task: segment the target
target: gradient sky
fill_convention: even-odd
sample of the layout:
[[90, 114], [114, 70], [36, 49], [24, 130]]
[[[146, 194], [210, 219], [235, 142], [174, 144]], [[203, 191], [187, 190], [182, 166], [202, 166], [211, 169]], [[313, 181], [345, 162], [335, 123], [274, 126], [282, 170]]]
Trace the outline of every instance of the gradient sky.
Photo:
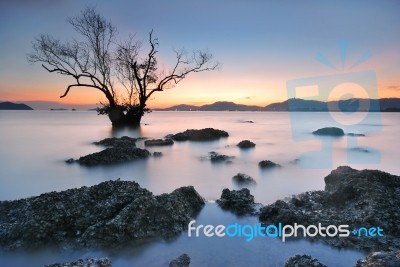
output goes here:
[[[298, 1], [212, 0], [131, 1], [57, 0], [1, 0], [0, 5], [0, 100], [21, 101], [42, 100], [73, 104], [95, 104], [104, 98], [93, 89], [73, 89], [67, 98], [59, 99], [68, 84], [64, 76], [48, 73], [39, 65], [32, 65], [26, 61], [26, 55], [32, 51], [31, 41], [42, 32], [67, 41], [74, 33], [65, 19], [79, 14], [86, 6], [95, 6], [98, 11], [118, 27], [120, 38], [127, 37], [129, 33], [135, 33], [137, 38], [145, 43], [152, 28], [160, 43], [159, 52], [161, 62], [167, 67], [174, 63], [173, 49], [208, 49], [222, 64], [222, 70], [191, 75], [173, 89], [155, 94], [149, 105], [153, 107], [163, 107], [182, 103], [198, 105], [223, 100], [246, 104], [264, 105], [287, 99], [286, 84], [288, 80], [327, 75], [334, 75], [349, 71], [348, 67], [369, 50], [373, 57], [350, 71], [374, 70], [377, 75], [379, 97], [400, 97], [400, 1]], [[342, 68], [339, 45], [340, 40], [347, 40], [348, 46], [345, 68]], [[325, 66], [314, 58], [320, 51], [338, 68], [334, 70]]]

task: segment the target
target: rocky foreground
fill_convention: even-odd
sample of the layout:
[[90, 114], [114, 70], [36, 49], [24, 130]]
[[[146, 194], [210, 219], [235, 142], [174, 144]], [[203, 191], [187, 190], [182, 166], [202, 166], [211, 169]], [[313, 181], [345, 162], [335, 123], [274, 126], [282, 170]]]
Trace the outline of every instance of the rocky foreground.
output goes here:
[[38, 248], [51, 245], [66, 249], [87, 247], [94, 248], [111, 248], [115, 249], [128, 243], [151, 238], [168, 238], [176, 235], [186, 228], [188, 223], [201, 209], [205, 203], [203, 199], [192, 186], [184, 187], [175, 190], [171, 193], [155, 196], [149, 191], [140, 187], [137, 183], [117, 180], [104, 182], [91, 187], [85, 187], [58, 192], [51, 192], [35, 197], [13, 201], [0, 201], [0, 247], [4, 250], [8, 250]]
[[[332, 225], [349, 225], [350, 237], [324, 237], [319, 239], [333, 246], [342, 248], [351, 247], [366, 251], [395, 250], [400, 249], [400, 177], [376, 170], [356, 170], [349, 167], [339, 167], [325, 177], [325, 190], [308, 192], [296, 196], [287, 201], [279, 200], [272, 204], [261, 208], [259, 219], [263, 222], [289, 224], [316, 225], [320, 223], [325, 226]], [[371, 228], [380, 227], [383, 231], [384, 236], [378, 236], [377, 230], [367, 237], [363, 231], [359, 237], [357, 231], [360, 227]]]

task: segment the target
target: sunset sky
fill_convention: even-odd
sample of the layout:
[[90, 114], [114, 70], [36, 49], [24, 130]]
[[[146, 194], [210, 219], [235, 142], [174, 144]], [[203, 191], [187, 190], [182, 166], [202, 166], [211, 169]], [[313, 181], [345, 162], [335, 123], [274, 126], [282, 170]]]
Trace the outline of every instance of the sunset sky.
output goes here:
[[[75, 34], [65, 19], [78, 15], [87, 6], [94, 7], [106, 18], [112, 21], [119, 31], [119, 38], [124, 39], [131, 33], [146, 44], [148, 33], [152, 28], [159, 41], [159, 51], [160, 61], [165, 67], [172, 66], [174, 59], [173, 49], [208, 49], [223, 66], [217, 71], [191, 75], [176, 87], [170, 90], [155, 94], [148, 106], [155, 107], [164, 107], [182, 103], [200, 105], [222, 100], [262, 106], [287, 99], [286, 82], [290, 80], [368, 70], [376, 71], [379, 97], [400, 97], [400, 1], [294, 1], [290, 3], [285, 1], [224, 0], [121, 1], [12, 0], [1, 0], [0, 7], [0, 101], [24, 102], [29, 101], [55, 101], [66, 104], [95, 104], [103, 99], [101, 94], [92, 89], [73, 89], [66, 98], [60, 99], [69, 81], [63, 76], [48, 73], [39, 64], [33, 65], [27, 62], [26, 55], [32, 51], [31, 43], [40, 33], [50, 34], [62, 40], [70, 40]], [[330, 68], [316, 60], [316, 53], [324, 54], [337, 69]], [[345, 39], [348, 44], [344, 67], [342, 66], [340, 44]], [[353, 64], [367, 52], [372, 54], [371, 58], [350, 69]]]

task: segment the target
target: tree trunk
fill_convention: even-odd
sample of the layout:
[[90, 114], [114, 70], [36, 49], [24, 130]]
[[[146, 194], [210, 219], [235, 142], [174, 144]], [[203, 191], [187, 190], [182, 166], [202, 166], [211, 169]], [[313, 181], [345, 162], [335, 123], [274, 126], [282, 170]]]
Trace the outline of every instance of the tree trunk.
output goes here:
[[108, 114], [110, 121], [111, 121], [113, 126], [128, 126], [139, 127], [140, 125], [141, 119], [144, 114], [144, 112], [139, 110], [136, 108], [129, 111], [124, 111], [122, 107], [116, 106], [118, 107], [111, 108]]

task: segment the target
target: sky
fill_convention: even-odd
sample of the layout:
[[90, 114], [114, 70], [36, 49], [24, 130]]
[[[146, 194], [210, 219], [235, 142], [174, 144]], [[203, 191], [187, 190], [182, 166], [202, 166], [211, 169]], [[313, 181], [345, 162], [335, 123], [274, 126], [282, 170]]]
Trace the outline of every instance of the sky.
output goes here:
[[[372, 71], [376, 74], [376, 89], [378, 97], [400, 97], [400, 30], [399, 1], [275, 1], [241, 0], [169, 0], [125, 1], [121, 0], [107, 1], [84, 0], [78, 1], [68, 0], [0, 0], [0, 101], [26, 102], [33, 101], [49, 101], [72, 105], [95, 104], [105, 99], [100, 93], [92, 89], [73, 89], [67, 97], [60, 99], [70, 81], [63, 76], [49, 73], [38, 64], [30, 64], [25, 57], [32, 52], [32, 40], [41, 34], [49, 34], [64, 41], [72, 39], [76, 34], [66, 20], [70, 17], [77, 16], [86, 7], [93, 7], [118, 28], [120, 39], [126, 39], [131, 33], [146, 45], [149, 31], [153, 30], [159, 41], [159, 60], [166, 69], [174, 65], [174, 49], [184, 48], [189, 51], [196, 49], [205, 49], [212, 53], [222, 66], [218, 71], [191, 74], [174, 88], [154, 94], [148, 105], [152, 107], [165, 107], [177, 104], [190, 104], [199, 105], [212, 103], [216, 101], [230, 101], [243, 104], [264, 106], [271, 103], [288, 100], [287, 85], [291, 81], [325, 76], [340, 77], [342, 73]], [[371, 55], [355, 67], [350, 67], [364, 55]], [[318, 60], [315, 55], [323, 55], [326, 60]], [[43, 102], [38, 106], [45, 107], [47, 102]], [[328, 66], [327, 59], [334, 68]]]

